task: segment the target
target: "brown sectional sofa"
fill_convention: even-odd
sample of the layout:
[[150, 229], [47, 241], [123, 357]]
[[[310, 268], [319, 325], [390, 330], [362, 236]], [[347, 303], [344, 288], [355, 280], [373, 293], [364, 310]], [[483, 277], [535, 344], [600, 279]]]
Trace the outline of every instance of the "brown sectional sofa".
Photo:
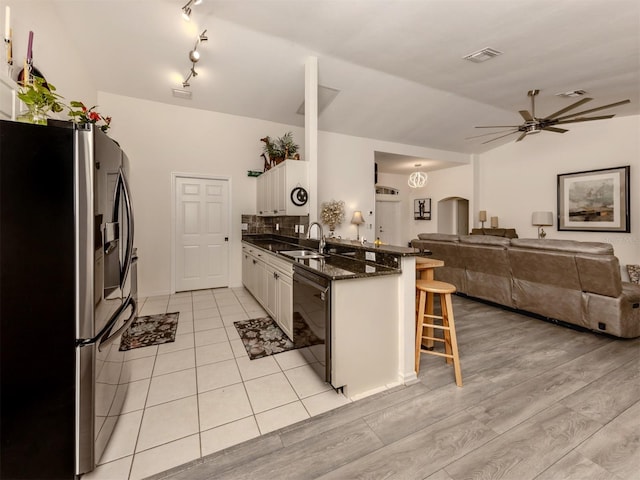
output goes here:
[[444, 261], [446, 266], [435, 269], [435, 278], [455, 285], [460, 293], [591, 330], [625, 338], [640, 337], [640, 285], [622, 281], [619, 262], [610, 244], [604, 243], [546, 239], [523, 239], [478, 235], [420, 234], [418, 239], [412, 241], [412, 247], [431, 251], [433, 257]]

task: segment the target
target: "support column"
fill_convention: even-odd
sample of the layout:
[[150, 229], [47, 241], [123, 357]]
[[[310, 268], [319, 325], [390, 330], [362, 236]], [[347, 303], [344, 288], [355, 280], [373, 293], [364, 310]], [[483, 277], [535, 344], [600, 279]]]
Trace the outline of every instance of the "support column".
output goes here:
[[317, 221], [318, 217], [318, 137], [318, 58], [314, 56], [307, 58], [305, 66], [305, 160], [309, 162], [308, 168], [309, 192], [309, 202], [310, 222]]

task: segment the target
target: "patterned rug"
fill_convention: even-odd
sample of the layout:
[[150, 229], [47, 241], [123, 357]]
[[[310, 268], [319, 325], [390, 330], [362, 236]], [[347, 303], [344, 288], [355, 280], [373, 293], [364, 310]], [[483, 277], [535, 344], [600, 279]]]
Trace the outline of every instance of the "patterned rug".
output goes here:
[[241, 338], [250, 359], [252, 360], [279, 353], [285, 352], [291, 350], [324, 343], [324, 341], [315, 335], [310, 329], [302, 317], [294, 311], [293, 325], [295, 344], [291, 341], [287, 337], [274, 320], [270, 317], [266, 317], [234, 322], [234, 324]]
[[161, 344], [175, 341], [179, 312], [174, 313], [160, 314], [148, 316], [137, 317], [122, 335], [119, 351], [124, 351], [136, 348]]

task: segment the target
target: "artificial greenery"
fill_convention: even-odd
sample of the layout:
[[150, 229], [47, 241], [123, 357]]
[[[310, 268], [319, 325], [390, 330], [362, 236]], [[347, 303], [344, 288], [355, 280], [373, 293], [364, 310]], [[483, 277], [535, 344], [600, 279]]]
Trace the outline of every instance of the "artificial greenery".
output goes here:
[[282, 159], [291, 158], [298, 152], [299, 146], [293, 142], [293, 132], [286, 132], [283, 136], [271, 141], [270, 137], [264, 137], [265, 144], [263, 148], [265, 153], [267, 153], [270, 159], [274, 159], [278, 158]]

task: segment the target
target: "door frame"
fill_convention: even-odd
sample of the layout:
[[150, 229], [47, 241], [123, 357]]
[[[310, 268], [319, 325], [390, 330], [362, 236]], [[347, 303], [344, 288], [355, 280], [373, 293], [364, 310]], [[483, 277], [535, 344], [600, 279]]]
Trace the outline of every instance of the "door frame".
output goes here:
[[[213, 180], [226, 181], [228, 186], [228, 200], [227, 225], [229, 242], [229, 252], [231, 252], [231, 247], [234, 237], [232, 227], [232, 179], [230, 176], [220, 175], [191, 173], [179, 172], [171, 172], [171, 260], [170, 269], [171, 273], [170, 290], [171, 294], [176, 294], [176, 281], [175, 277], [176, 269], [176, 193], [176, 183], [179, 178], [207, 180]], [[227, 259], [228, 267], [230, 267], [230, 254]], [[230, 272], [230, 268], [226, 269]]]

